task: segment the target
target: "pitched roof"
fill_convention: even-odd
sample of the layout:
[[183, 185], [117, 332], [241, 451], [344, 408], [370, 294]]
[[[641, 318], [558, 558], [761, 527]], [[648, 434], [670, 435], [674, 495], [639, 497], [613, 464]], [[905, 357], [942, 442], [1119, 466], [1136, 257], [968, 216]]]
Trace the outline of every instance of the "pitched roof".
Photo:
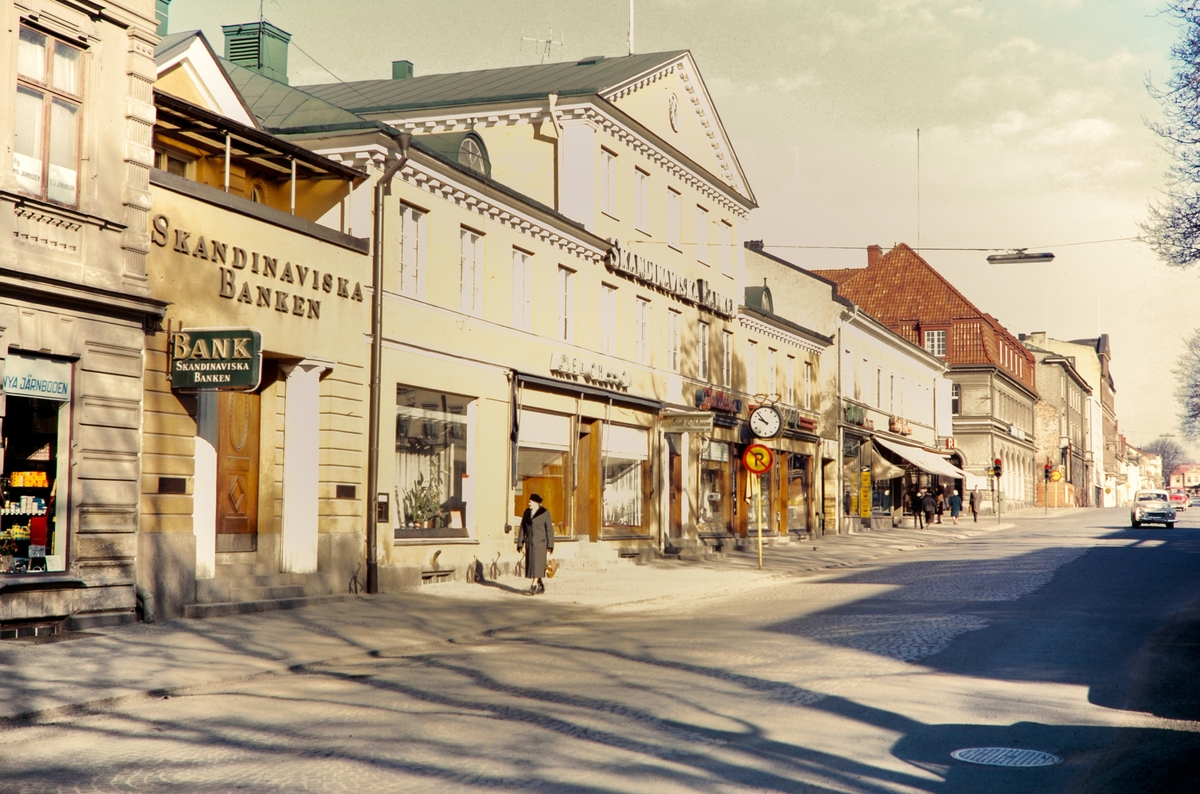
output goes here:
[[221, 65], [263, 128], [278, 133], [364, 129], [379, 127], [378, 123], [364, 119], [356, 114], [307, 92], [221, 58]]
[[679, 57], [688, 51], [680, 50], [609, 58], [586, 58], [579, 61], [418, 76], [400, 80], [386, 79], [302, 86], [301, 90], [358, 114], [526, 99], [543, 99], [550, 93], [566, 96], [601, 94]]

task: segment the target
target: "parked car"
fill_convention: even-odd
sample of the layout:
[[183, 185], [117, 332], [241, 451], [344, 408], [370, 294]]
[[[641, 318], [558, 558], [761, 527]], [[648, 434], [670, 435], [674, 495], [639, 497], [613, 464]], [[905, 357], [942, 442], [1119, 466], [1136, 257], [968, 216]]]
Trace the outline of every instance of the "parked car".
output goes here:
[[1172, 492], [1167, 496], [1172, 507], [1178, 512], [1186, 511], [1188, 498], [1183, 492]]
[[1147, 523], [1162, 523], [1169, 529], [1174, 527], [1177, 515], [1176, 511], [1172, 504], [1170, 497], [1174, 495], [1161, 490], [1140, 490], [1135, 493], [1133, 502], [1131, 506], [1131, 525], [1135, 528]]
[[1200, 507], [1200, 496], [1193, 496], [1189, 498], [1187, 506], [1190, 507]]

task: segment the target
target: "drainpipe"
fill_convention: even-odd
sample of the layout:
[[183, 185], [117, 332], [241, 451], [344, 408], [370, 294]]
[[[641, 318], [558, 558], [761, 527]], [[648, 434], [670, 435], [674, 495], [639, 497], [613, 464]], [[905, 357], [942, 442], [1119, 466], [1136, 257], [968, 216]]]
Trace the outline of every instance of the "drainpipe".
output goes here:
[[377, 509], [379, 437], [381, 386], [381, 360], [383, 300], [383, 271], [382, 238], [384, 227], [384, 197], [391, 195], [391, 180], [407, 161], [412, 135], [406, 132], [396, 136], [395, 141], [399, 147], [399, 157], [389, 162], [374, 187], [374, 221], [372, 255], [372, 301], [371, 324], [372, 336], [369, 393], [369, 450], [367, 462], [367, 487], [366, 512], [367, 578], [366, 589], [369, 594], [378, 593], [377, 532], [378, 516]]

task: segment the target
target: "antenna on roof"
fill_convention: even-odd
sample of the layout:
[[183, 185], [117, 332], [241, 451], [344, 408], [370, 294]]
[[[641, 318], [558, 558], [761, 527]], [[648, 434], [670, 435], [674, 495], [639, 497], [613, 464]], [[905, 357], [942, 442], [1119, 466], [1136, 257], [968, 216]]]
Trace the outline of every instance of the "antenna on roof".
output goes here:
[[553, 40], [553, 28], [550, 28], [547, 39], [541, 39], [535, 31], [535, 37], [527, 37], [523, 35], [521, 40], [533, 42], [536, 49], [541, 49], [541, 55], [540, 64], [544, 64], [546, 59], [550, 54], [553, 46], [563, 46], [563, 35], [560, 31], [560, 39], [557, 41]]
[[634, 0], [630, 0], [629, 7], [628, 40], [628, 55], [634, 55]]

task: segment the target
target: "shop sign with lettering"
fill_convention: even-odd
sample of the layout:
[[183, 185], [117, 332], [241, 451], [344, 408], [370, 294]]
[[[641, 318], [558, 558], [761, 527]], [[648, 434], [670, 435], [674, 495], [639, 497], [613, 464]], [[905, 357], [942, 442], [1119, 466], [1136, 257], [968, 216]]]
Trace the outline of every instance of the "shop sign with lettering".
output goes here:
[[706, 434], [711, 434], [713, 429], [713, 413], [708, 411], [698, 412], [678, 412], [664, 413], [660, 420], [660, 429], [665, 433], [680, 433], [684, 432]]
[[703, 279], [690, 279], [634, 253], [622, 249], [617, 241], [613, 240], [606, 259], [606, 266], [611, 270], [658, 289], [680, 299], [707, 309], [724, 318], [733, 318], [736, 313], [736, 303], [733, 299], [713, 290], [709, 282]]
[[558, 353], [551, 356], [550, 373], [560, 378], [580, 381], [602, 387], [627, 391], [631, 385], [631, 377], [628, 371], [612, 367], [606, 364], [585, 361], [563, 353]]
[[322, 300], [343, 299], [361, 303], [364, 299], [361, 283], [297, 263], [286, 261], [280, 266], [279, 258], [171, 226], [169, 218], [161, 213], [152, 218], [150, 235], [152, 244], [164, 248], [170, 245], [174, 252], [188, 258], [206, 261], [218, 266], [218, 296], [235, 302], [307, 319], [320, 320]]
[[191, 391], [220, 390], [235, 390], [252, 391], [258, 387], [261, 374], [262, 345], [260, 332], [255, 329], [238, 328], [234, 329], [183, 329], [170, 335], [170, 363], [172, 388]]
[[61, 401], [69, 401], [71, 397], [71, 365], [66, 362], [11, 354], [4, 360], [4, 393], [11, 395]]
[[727, 393], [707, 388], [696, 389], [694, 401], [696, 407], [701, 410], [714, 411], [736, 415], [742, 412], [742, 401], [732, 397]]
[[775, 406], [780, 413], [784, 421], [784, 425], [787, 429], [792, 430], [811, 433], [816, 430], [816, 420], [801, 415], [797, 409], [784, 406]]
[[850, 404], [845, 405], [845, 419], [847, 423], [862, 426], [864, 426], [866, 421], [866, 414], [865, 409], [860, 406]]

